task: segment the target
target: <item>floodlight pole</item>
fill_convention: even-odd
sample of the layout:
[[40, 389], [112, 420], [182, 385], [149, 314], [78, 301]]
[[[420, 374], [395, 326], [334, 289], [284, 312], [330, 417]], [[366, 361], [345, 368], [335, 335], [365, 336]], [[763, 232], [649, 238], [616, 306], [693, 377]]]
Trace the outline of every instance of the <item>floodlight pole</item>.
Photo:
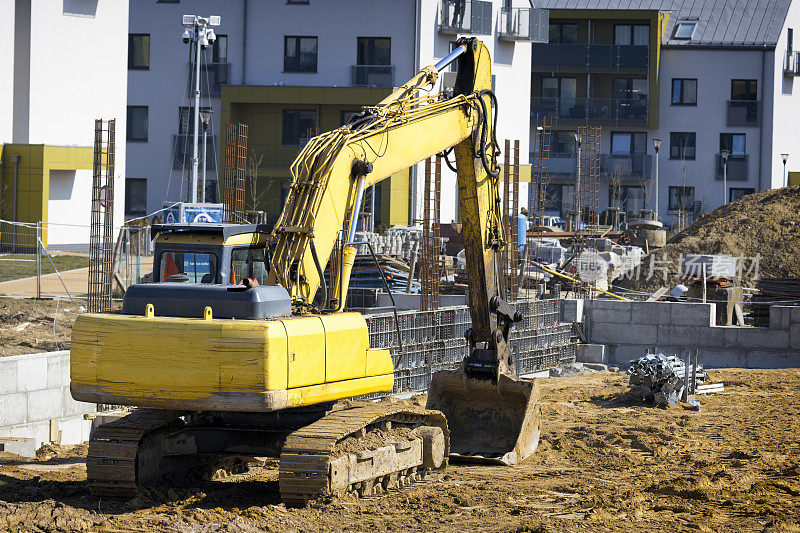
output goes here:
[[201, 47], [198, 28], [197, 24], [195, 24], [196, 47], [195, 64], [194, 104], [194, 116], [193, 120], [194, 124], [193, 133], [193, 152], [191, 178], [190, 188], [191, 192], [191, 203], [197, 203], [197, 184], [199, 161], [198, 149], [199, 137], [198, 139], [200, 121], [199, 117], [200, 95], [200, 55]]

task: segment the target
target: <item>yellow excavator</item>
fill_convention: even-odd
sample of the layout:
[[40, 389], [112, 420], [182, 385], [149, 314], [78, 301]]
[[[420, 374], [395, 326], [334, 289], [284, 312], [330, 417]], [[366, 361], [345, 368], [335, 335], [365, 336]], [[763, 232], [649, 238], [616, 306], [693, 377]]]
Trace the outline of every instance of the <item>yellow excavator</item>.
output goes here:
[[[445, 469], [450, 457], [513, 464], [534, 452], [540, 435], [536, 383], [518, 379], [508, 341], [511, 326], [522, 318], [504, 298], [499, 253], [506, 244], [498, 190], [498, 147], [495, 135], [497, 102], [491, 90], [491, 59], [483, 42], [467, 37], [441, 62], [427, 67], [377, 105], [368, 107], [346, 126], [311, 139], [291, 165], [292, 185], [284, 209], [271, 231], [259, 226], [228, 224], [155, 225], [154, 283], [133, 285], [126, 292], [121, 313], [83, 314], [74, 323], [71, 350], [71, 394], [77, 401], [138, 407], [130, 414], [93, 430], [87, 460], [87, 478], [93, 493], [103, 497], [130, 498], [142, 487], [187, 483], [243, 471], [250, 457], [279, 457], [279, 486], [283, 502], [299, 506], [320, 495], [363, 495], [402, 487], [430, 473]], [[355, 232], [365, 188], [438, 153], [454, 153], [470, 290], [471, 329], [466, 334], [471, 349], [459, 371], [435, 373], [424, 408], [409, 402], [342, 401], [359, 396], [392, 391], [394, 367], [389, 350], [370, 348], [366, 320], [360, 313], [344, 312], [350, 274], [358, 248]], [[452, 96], [430, 93], [440, 71], [457, 60], [456, 84]], [[329, 289], [323, 272], [340, 232], [347, 237]]]

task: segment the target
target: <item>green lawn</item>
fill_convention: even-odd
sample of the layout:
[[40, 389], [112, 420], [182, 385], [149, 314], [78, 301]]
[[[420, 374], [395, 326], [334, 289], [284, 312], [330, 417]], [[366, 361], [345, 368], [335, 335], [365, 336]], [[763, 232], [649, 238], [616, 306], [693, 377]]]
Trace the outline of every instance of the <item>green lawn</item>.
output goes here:
[[[30, 277], [36, 275], [36, 265], [35, 261], [17, 261], [17, 259], [31, 259], [35, 260], [35, 254], [2, 254], [0, 257], [0, 282]], [[88, 267], [89, 261], [87, 256], [75, 255], [53, 255], [52, 258], [57, 269], [61, 272], [69, 270]], [[41, 260], [41, 270], [43, 275], [53, 273], [54, 271], [46, 255], [43, 254]]]

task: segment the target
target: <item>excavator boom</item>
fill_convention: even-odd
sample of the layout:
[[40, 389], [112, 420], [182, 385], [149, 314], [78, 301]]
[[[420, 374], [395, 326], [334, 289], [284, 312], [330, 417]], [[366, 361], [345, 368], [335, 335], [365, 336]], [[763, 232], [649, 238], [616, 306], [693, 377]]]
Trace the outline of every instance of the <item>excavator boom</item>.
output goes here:
[[[474, 456], [511, 464], [533, 453], [539, 438], [535, 383], [516, 378], [508, 340], [511, 324], [522, 319], [506, 301], [499, 262], [500, 252], [506, 244], [498, 190], [498, 148], [495, 132], [497, 102], [491, 90], [491, 60], [487, 48], [475, 38], [463, 38], [452, 53], [436, 65], [429, 66], [374, 107], [369, 107], [350, 125], [313, 138], [291, 166], [293, 180], [287, 203], [272, 233], [276, 244], [271, 263], [271, 281], [287, 288], [297, 310], [310, 309], [320, 284], [324, 282], [323, 271], [341, 229], [347, 236], [339, 278], [333, 281], [331, 289], [323, 285], [322, 313], [342, 310], [357, 246], [354, 237], [364, 189], [434, 154], [454, 152], [469, 285], [469, 303], [473, 327], [466, 333], [471, 348], [460, 372], [434, 375], [427, 408], [444, 411], [454, 435], [451, 448], [461, 456]], [[456, 81], [452, 97], [419, 94], [434, 84], [440, 70], [453, 61], [458, 61]]]

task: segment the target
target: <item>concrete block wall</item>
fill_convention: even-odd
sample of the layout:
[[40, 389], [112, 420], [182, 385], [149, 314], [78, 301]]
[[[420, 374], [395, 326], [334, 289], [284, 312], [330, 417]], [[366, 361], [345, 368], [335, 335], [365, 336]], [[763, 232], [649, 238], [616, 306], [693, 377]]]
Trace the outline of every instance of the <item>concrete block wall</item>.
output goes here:
[[37, 449], [50, 441], [51, 428], [61, 432], [61, 444], [77, 444], [88, 440], [92, 422], [84, 419], [84, 414], [97, 411], [97, 405], [73, 400], [69, 391], [70, 377], [70, 351], [62, 351], [4, 357], [0, 357], [0, 437], [10, 437], [33, 439], [33, 448]]
[[636, 359], [654, 348], [666, 354], [676, 354], [682, 357], [699, 349], [699, 361], [707, 367], [780, 368], [800, 368], [800, 307], [776, 306], [771, 307], [769, 328], [729, 326], [716, 326], [715, 305], [710, 303], [656, 302], [629, 302], [607, 299], [583, 301], [585, 329], [589, 342], [607, 345], [606, 356], [608, 363], [625, 368], [630, 361]]

